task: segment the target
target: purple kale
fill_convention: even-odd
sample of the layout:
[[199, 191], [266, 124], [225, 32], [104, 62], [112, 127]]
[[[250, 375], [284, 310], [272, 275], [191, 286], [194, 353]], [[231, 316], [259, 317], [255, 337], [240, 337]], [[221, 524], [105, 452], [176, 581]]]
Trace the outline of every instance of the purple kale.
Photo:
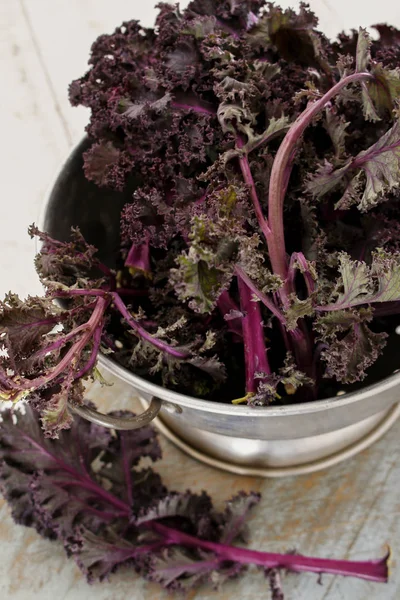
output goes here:
[[70, 85], [71, 104], [90, 107], [91, 115], [87, 130], [91, 143], [84, 155], [84, 174], [98, 185], [125, 191], [127, 200], [120, 217], [121, 246], [114, 271], [99, 261], [94, 248], [74, 229], [69, 242], [59, 242], [33, 227], [29, 231], [43, 243], [35, 264], [46, 291], [46, 298], [29, 298], [25, 303], [9, 294], [0, 307], [0, 392], [3, 399], [28, 398], [40, 412], [47, 434], [54, 437], [71, 423], [68, 405], [83, 403], [83, 381], [96, 376], [96, 358], [99, 351], [151, 382], [201, 399], [258, 405], [312, 400], [330, 395], [342, 385], [364, 380], [382, 352], [400, 309], [399, 265], [400, 61], [399, 31], [385, 24], [375, 25], [380, 38], [373, 41], [363, 27], [332, 42], [318, 31], [318, 18], [303, 2], [297, 11], [257, 0], [209, 0], [191, 2], [185, 10], [161, 2], [155, 28], [144, 28], [136, 21], [125, 22], [111, 34], [100, 36], [92, 46], [88, 72]]
[[132, 568], [148, 579], [157, 582], [169, 590], [186, 590], [208, 580], [216, 588], [229, 578], [237, 577], [248, 564], [255, 564], [267, 570], [275, 595], [280, 590], [278, 570], [282, 568], [298, 571], [325, 572], [360, 577], [375, 581], [386, 581], [388, 576], [387, 556], [379, 560], [359, 562], [312, 558], [290, 554], [274, 554], [246, 549], [236, 544], [248, 539], [246, 523], [249, 513], [260, 500], [259, 494], [241, 492], [228, 501], [224, 511], [216, 512], [207, 493], [198, 494], [170, 492], [165, 488], [159, 475], [150, 468], [141, 469], [140, 462], [145, 456], [157, 461], [161, 454], [154, 430], [149, 426], [133, 432], [114, 433], [76, 416], [69, 431], [62, 431], [57, 441], [46, 439], [40, 426], [39, 415], [26, 405], [23, 411], [4, 410], [0, 424], [0, 449], [1, 491], [8, 502], [17, 523], [36, 528], [42, 536], [57, 540], [63, 544], [68, 556], [72, 556], [89, 581], [106, 579], [123, 564]]

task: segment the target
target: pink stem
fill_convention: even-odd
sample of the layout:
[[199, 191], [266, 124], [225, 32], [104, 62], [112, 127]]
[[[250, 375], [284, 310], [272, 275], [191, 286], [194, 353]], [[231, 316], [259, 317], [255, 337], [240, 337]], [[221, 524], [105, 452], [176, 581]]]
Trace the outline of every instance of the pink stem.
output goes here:
[[124, 318], [132, 329], [137, 332], [139, 336], [160, 350], [169, 354], [178, 359], [184, 360], [190, 358], [191, 354], [187, 351], [180, 350], [153, 336], [143, 328], [137, 320], [135, 320], [128, 310], [124, 303], [117, 293], [112, 293], [114, 304]]
[[44, 376], [40, 376], [34, 379], [25, 379], [18, 382], [16, 388], [20, 390], [36, 389], [45, 385], [47, 385], [62, 374], [70, 365], [74, 358], [78, 357], [91, 338], [95, 329], [103, 317], [108, 301], [103, 298], [98, 298], [96, 305], [90, 318], [84, 327], [88, 330], [83, 334], [79, 340], [75, 342], [54, 369]]
[[286, 282], [288, 269], [285, 245], [283, 214], [283, 203], [287, 185], [287, 181], [294, 155], [294, 150], [300, 138], [314, 117], [324, 108], [326, 104], [346, 86], [351, 83], [375, 78], [369, 72], [355, 73], [344, 78], [337, 83], [320, 99], [307, 108], [297, 119], [290, 128], [282, 142], [275, 157], [270, 177], [269, 194], [269, 204], [268, 219], [270, 230], [267, 237], [269, 255], [274, 273], [279, 275], [285, 283], [285, 288], [281, 292], [282, 302], [287, 294], [293, 291]]
[[327, 573], [354, 576], [372, 581], [387, 582], [388, 578], [388, 556], [374, 561], [353, 561], [315, 558], [292, 554], [269, 553], [245, 549], [200, 539], [177, 530], [165, 526], [160, 523], [153, 521], [146, 523], [146, 527], [153, 530], [171, 542], [216, 553], [220, 557], [243, 564], [255, 564], [270, 568], [285, 568], [294, 571], [304, 571], [320, 573]]
[[74, 379], [78, 379], [82, 377], [94, 367], [96, 363], [99, 350], [101, 342], [104, 323], [100, 323], [96, 329], [93, 335], [93, 346], [90, 357], [84, 367], [77, 372]]
[[130, 513], [130, 506], [112, 494], [108, 492], [101, 486], [96, 483], [91, 479], [85, 478], [79, 478], [74, 481], [66, 481], [63, 483], [63, 487], [75, 487], [77, 486], [93, 492], [113, 506], [120, 510], [122, 515], [129, 517]]
[[242, 320], [243, 336], [245, 360], [246, 376], [246, 393], [255, 393], [261, 380], [256, 378], [257, 373], [271, 374], [267, 356], [267, 350], [265, 345], [264, 330], [259, 302], [252, 301], [252, 292], [245, 282], [239, 276], [238, 281], [241, 311], [245, 314]]
[[250, 278], [244, 271], [240, 266], [236, 265], [235, 272], [238, 277], [243, 280], [253, 293], [254, 295], [258, 297], [261, 302], [277, 317], [280, 322], [284, 325], [286, 324], [286, 319], [282, 312], [278, 309], [273, 300], [270, 298], [260, 290], [257, 287]]
[[30, 357], [31, 359], [42, 356], [48, 353], [56, 350], [63, 346], [77, 335], [82, 331], [89, 329], [87, 323], [85, 323], [72, 330], [72, 331], [65, 335], [60, 337], [55, 341], [44, 348], [40, 350], [35, 353]]
[[[266, 238], [271, 234], [267, 220], [264, 216], [258, 197], [254, 180], [250, 168], [247, 155], [244, 154], [239, 157], [239, 163], [245, 183], [249, 186], [250, 195], [257, 218], [260, 227]], [[237, 139], [237, 144], [238, 148], [242, 148], [245, 144], [240, 136]]]

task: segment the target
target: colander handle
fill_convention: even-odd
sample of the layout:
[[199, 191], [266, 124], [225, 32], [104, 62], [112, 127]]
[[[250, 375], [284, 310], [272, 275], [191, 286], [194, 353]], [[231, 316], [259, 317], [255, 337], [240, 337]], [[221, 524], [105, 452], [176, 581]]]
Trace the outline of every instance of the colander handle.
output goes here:
[[156, 417], [160, 410], [163, 402], [158, 398], [152, 397], [148, 408], [141, 414], [131, 417], [118, 417], [104, 414], [94, 409], [84, 405], [79, 406], [69, 403], [69, 408], [73, 413], [77, 414], [81, 417], [94, 423], [101, 426], [118, 430], [131, 430], [138, 429], [147, 425]]

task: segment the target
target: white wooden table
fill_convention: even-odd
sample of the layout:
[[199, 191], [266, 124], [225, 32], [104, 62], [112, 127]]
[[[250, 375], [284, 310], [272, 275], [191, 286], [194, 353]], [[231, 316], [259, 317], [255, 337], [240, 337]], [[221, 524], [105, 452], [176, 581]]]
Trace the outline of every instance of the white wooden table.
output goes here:
[[[23, 296], [41, 292], [31, 261], [35, 248], [26, 233], [27, 226], [38, 218], [43, 197], [59, 165], [73, 144], [79, 140], [88, 117], [85, 109], [74, 109], [69, 106], [66, 93], [68, 82], [84, 73], [90, 45], [98, 34], [111, 31], [124, 20], [139, 18], [147, 25], [151, 25], [155, 14], [151, 0], [0, 0], [0, 296], [11, 289]], [[400, 421], [382, 440], [357, 457], [328, 471], [302, 477], [273, 480], [237, 477], [204, 466], [185, 456], [167, 441], [163, 441], [164, 459], [157, 467], [170, 487], [180, 490], [206, 490], [221, 502], [227, 493], [253, 489], [262, 491], [263, 499], [252, 520], [252, 547], [273, 551], [295, 549], [304, 554], [330, 557], [364, 559], [380, 556], [385, 550], [385, 544], [390, 543], [394, 552], [392, 574], [388, 586], [326, 575], [318, 585], [316, 575], [285, 574], [283, 581], [288, 600], [396, 600], [400, 598], [400, 566], [396, 566], [396, 556], [400, 550], [400, 500], [397, 493], [400, 483], [400, 425]], [[34, 531], [13, 525], [6, 505], [0, 501], [0, 599], [5, 600], [80, 600], [165, 599], [168, 594], [139, 579], [130, 570], [120, 571], [109, 582], [88, 586], [73, 562], [67, 560], [60, 545], [40, 539]], [[310, 0], [321, 19], [321, 29], [331, 36], [341, 29], [385, 21], [400, 25], [400, 5], [392, 0], [373, 2], [346, 0]], [[260, 572], [251, 571], [245, 577], [217, 592], [205, 588], [187, 595], [186, 599], [255, 600], [269, 597], [268, 586]], [[105, 403], [117, 394], [127, 406], [131, 401], [127, 388], [117, 381], [113, 387], [91, 392]]]

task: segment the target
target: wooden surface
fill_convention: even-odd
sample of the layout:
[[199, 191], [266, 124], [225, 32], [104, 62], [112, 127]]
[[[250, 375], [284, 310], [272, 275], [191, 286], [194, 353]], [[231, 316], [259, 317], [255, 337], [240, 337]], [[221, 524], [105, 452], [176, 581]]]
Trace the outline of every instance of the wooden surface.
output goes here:
[[[41, 292], [32, 265], [34, 246], [26, 234], [27, 225], [38, 218], [43, 197], [59, 165], [73, 144], [80, 140], [87, 118], [86, 110], [69, 108], [66, 92], [69, 81], [84, 72], [91, 42], [98, 34], [110, 31], [124, 20], [135, 17], [150, 25], [154, 17], [152, 0], [0, 0], [0, 130], [2, 134], [0, 149], [0, 295], [11, 289], [23, 295]], [[274, 480], [237, 477], [204, 466], [185, 456], [163, 439], [164, 460], [156, 466], [170, 487], [177, 489], [207, 490], [219, 502], [241, 489], [261, 491], [263, 499], [251, 522], [252, 547], [273, 551], [296, 549], [303, 554], [342, 558], [365, 559], [384, 554], [386, 542], [391, 544], [394, 554], [391, 582], [385, 585], [338, 577], [323, 576], [320, 584], [316, 575], [288, 574], [283, 577], [287, 600], [396, 600], [400, 598], [400, 568], [396, 564], [400, 541], [398, 488], [400, 483], [399, 439], [400, 427], [399, 421], [387, 435], [370, 449], [350, 461], [314, 475]], [[6, 505], [0, 501], [0, 599], [5, 600], [92, 600], [150, 600], [167, 599], [167, 594], [139, 579], [130, 570], [120, 571], [107, 583], [88, 586], [73, 562], [67, 560], [61, 546], [40, 539], [34, 531], [13, 525]], [[400, 26], [400, 6], [391, 0], [368, 2], [315, 0], [311, 5], [321, 17], [321, 27], [329, 36], [343, 28], [386, 21]], [[251, 570], [245, 577], [215, 593], [207, 587], [187, 596], [185, 600], [256, 600], [269, 597], [268, 585], [259, 572]], [[130, 392], [116, 381], [112, 388], [92, 389], [92, 396], [109, 407], [116, 397], [126, 406], [131, 404]]]

